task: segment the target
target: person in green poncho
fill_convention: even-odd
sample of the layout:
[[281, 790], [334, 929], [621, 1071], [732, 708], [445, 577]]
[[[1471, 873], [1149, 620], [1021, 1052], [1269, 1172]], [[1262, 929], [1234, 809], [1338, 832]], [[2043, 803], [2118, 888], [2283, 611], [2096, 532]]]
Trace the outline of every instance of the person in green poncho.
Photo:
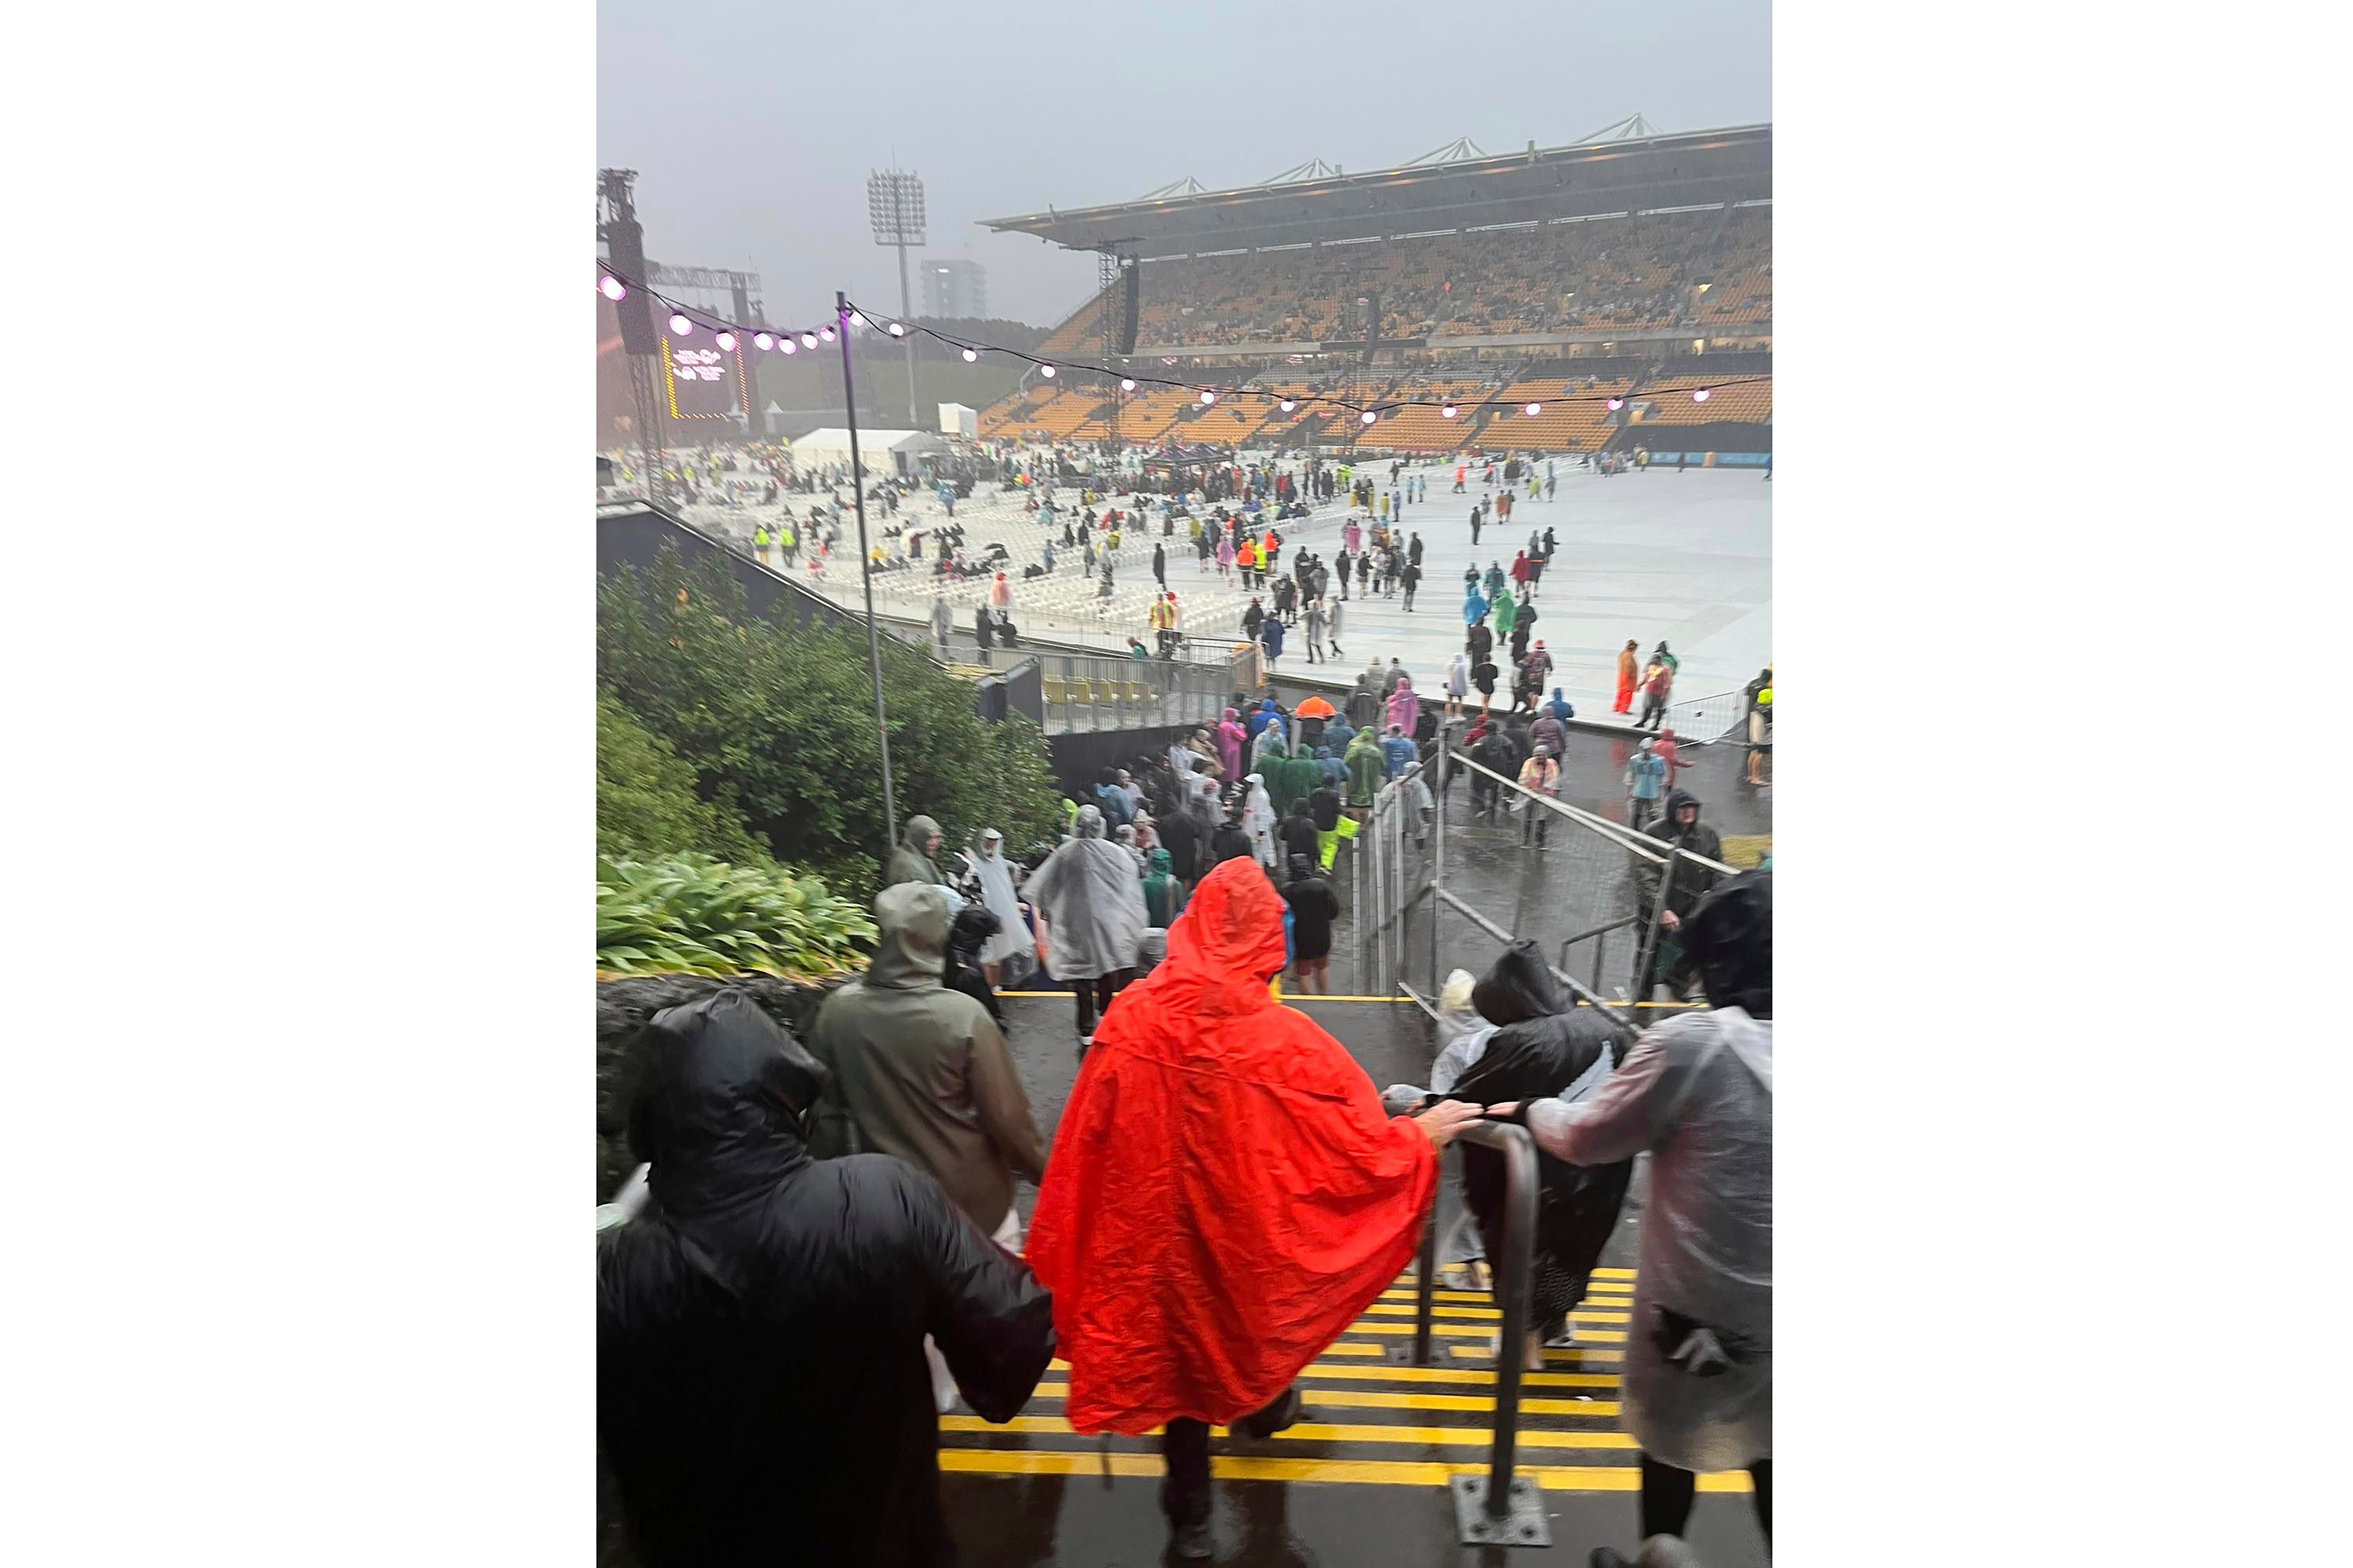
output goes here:
[[1149, 927], [1165, 930], [1173, 924], [1186, 905], [1186, 896], [1181, 883], [1173, 876], [1173, 861], [1169, 851], [1156, 847], [1149, 853], [1150, 872], [1142, 881]]
[[1494, 629], [1499, 639], [1508, 639], [1517, 616], [1518, 607], [1514, 599], [1508, 595], [1498, 596], [1493, 605]]
[[1317, 742], [1297, 742], [1293, 746], [1291, 755], [1285, 764], [1294, 798], [1306, 798], [1324, 782], [1324, 773], [1318, 760], [1322, 748]]
[[1348, 783], [1346, 803], [1352, 810], [1369, 810], [1383, 780], [1385, 772], [1385, 760], [1369, 727], [1357, 731], [1345, 754]]

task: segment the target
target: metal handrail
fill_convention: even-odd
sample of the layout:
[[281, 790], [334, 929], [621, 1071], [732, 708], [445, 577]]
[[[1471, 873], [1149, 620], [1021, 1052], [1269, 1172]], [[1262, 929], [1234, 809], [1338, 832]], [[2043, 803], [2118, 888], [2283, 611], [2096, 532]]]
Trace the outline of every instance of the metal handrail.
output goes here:
[[[1530, 801], [1543, 805], [1558, 815], [1611, 837], [1632, 854], [1663, 866], [1668, 857], [1663, 852], [1672, 847], [1640, 831], [1553, 797], [1529, 791], [1514, 780], [1475, 763], [1464, 753], [1454, 750], [1449, 755], [1467, 769], [1490, 778]], [[1739, 875], [1737, 868], [1686, 850], [1678, 850], [1682, 858], [1729, 877]]]
[[[1503, 1258], [1493, 1259], [1503, 1310], [1489, 1475], [1451, 1478], [1461, 1544], [1551, 1545], [1539, 1482], [1514, 1473], [1524, 1349], [1529, 1318], [1539, 1172], [1533, 1140], [1525, 1126], [1480, 1121], [1460, 1129], [1457, 1139], [1494, 1151], [1504, 1161], [1505, 1188]], [[1435, 1202], [1425, 1225], [1418, 1268], [1414, 1363], [1427, 1366], [1430, 1361], [1438, 1229]]]

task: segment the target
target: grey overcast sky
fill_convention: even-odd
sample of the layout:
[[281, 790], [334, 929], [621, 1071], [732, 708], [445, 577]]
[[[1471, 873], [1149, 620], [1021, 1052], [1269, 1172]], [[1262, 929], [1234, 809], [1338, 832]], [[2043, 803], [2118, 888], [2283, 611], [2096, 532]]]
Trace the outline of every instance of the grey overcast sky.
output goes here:
[[968, 257], [987, 268], [990, 313], [1046, 324], [1063, 317], [1094, 289], [1093, 258], [978, 227], [980, 218], [1127, 200], [1189, 174], [1212, 190], [1253, 183], [1316, 156], [1353, 173], [1394, 165], [1466, 135], [1489, 153], [1564, 143], [1640, 110], [1659, 132], [1683, 132], [1771, 120], [1769, 0], [1665, 0], [1641, 7], [1570, 0], [1364, 0], [1342, 5], [1284, 0], [1169, 0], [997, 5], [914, 0], [830, 6], [740, 0], [599, 0], [596, 150], [600, 166], [635, 167], [649, 256], [663, 262], [759, 270], [772, 321], [815, 317], [842, 286], [871, 305], [896, 309], [897, 256], [871, 243], [863, 187], [869, 170], [896, 165], [923, 176], [931, 255]]

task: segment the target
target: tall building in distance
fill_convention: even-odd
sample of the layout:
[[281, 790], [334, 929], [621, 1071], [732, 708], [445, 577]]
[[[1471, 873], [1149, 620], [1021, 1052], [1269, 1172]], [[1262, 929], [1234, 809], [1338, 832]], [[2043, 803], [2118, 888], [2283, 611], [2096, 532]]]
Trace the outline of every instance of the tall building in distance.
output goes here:
[[925, 317], [977, 319], [987, 317], [985, 268], [979, 264], [966, 259], [939, 259], [922, 262], [923, 309]]

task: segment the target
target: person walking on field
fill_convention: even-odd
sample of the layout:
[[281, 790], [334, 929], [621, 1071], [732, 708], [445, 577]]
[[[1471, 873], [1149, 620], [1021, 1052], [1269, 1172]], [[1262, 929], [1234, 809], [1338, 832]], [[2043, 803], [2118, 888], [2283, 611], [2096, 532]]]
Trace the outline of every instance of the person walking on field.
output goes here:
[[1653, 662], [1645, 670], [1642, 688], [1643, 705], [1635, 728], [1656, 728], [1662, 721], [1672, 686], [1672, 670], [1662, 663]]
[[1629, 638], [1619, 655], [1617, 664], [1617, 691], [1612, 711], [1620, 714], [1630, 714], [1640, 672], [1637, 640]]

